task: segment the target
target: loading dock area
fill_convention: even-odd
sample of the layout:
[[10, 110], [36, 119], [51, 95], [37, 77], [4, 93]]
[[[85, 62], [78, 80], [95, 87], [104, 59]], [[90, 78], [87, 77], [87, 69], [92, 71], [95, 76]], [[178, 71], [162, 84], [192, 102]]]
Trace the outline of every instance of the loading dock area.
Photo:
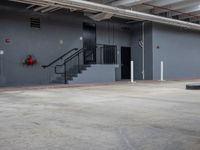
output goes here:
[[200, 150], [200, 58], [200, 0], [0, 0], [0, 150]]
[[57, 149], [60, 150], [64, 149], [71, 150], [154, 150], [200, 150], [200, 99], [199, 101], [200, 93], [196, 91], [185, 90], [186, 83], [200, 82], [200, 80], [193, 81], [188, 81], [152, 82], [154, 81], [138, 82], [134, 84], [125, 82], [121, 82], [113, 84], [101, 85], [89, 85], [66, 88], [43, 88], [28, 90], [20, 89], [9, 91], [1, 91], [0, 96], [0, 148], [3, 150], [53, 150]]

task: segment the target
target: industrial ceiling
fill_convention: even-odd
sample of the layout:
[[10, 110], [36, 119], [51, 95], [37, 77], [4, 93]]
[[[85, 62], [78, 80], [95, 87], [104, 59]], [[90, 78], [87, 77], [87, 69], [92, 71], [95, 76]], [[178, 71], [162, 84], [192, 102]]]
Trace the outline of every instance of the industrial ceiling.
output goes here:
[[193, 29], [200, 30], [200, 0], [86, 0], [36, 0], [7, 0], [10, 1], [27, 4], [27, 9], [31, 9], [38, 12], [45, 13], [56, 11], [63, 9], [69, 9], [72, 11], [81, 11], [86, 13], [93, 19], [99, 21], [109, 19], [114, 16], [128, 19], [133, 20], [144, 20], [179, 26]]
[[199, 23], [200, 19], [200, 0], [116, 0], [109, 3], [109, 4], [113, 6], [120, 7], [127, 9], [132, 9], [134, 10], [162, 16], [177, 19], [191, 22], [198, 23]]

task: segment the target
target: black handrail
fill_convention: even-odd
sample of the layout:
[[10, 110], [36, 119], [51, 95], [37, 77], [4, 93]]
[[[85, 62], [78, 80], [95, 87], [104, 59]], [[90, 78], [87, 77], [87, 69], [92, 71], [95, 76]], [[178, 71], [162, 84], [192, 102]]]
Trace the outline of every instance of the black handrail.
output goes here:
[[[77, 70], [78, 68], [78, 72], [80, 72], [80, 63], [79, 56], [83, 51], [84, 53], [84, 48], [79, 49], [77, 52], [74, 53], [63, 61], [65, 62], [59, 65], [56, 65], [54, 68], [55, 75], [56, 74], [63, 74], [64, 76], [65, 84], [67, 84], [67, 63], [74, 59], [76, 57], [78, 57], [78, 66]], [[57, 67], [64, 67], [64, 72], [57, 72]], [[91, 53], [90, 53], [85, 57], [87, 57], [93, 53], [92, 51]]]
[[[80, 73], [81, 69], [80, 67], [82, 67], [82, 62], [80, 65], [80, 56], [83, 56], [79, 54], [84, 53], [85, 48], [80, 48], [82, 49], [75, 49], [76, 50], [75, 52], [71, 54], [67, 57], [65, 57], [64, 61], [60, 64], [54, 65], [54, 72], [55, 74], [59, 74], [63, 75], [65, 84], [67, 84], [67, 82], [68, 74], [67, 76], [68, 71], [67, 69], [71, 70], [71, 68], [73, 73], [73, 74], [69, 74], [69, 77], [73, 77], [73, 76], [76, 71], [77, 70], [73, 70], [77, 68], [78, 73]], [[56, 62], [60, 59], [61, 59], [65, 56], [71, 52], [69, 50], [69, 52], [63, 55], [48, 65], [46, 66], [44, 66], [44, 68], [50, 66]], [[77, 66], [73, 64], [75, 63], [73, 61], [72, 66], [72, 68], [66, 66], [71, 65], [67, 64], [73, 60], [77, 61]], [[115, 61], [114, 63], [118, 62], [117, 61], [117, 47], [115, 46], [114, 45], [115, 49], [115, 57], [116, 57], [114, 61]], [[85, 58], [92, 55], [93, 53], [93, 51], [90, 52], [92, 53], [87, 53], [87, 55], [84, 55], [84, 59]], [[58, 69], [58, 67], [63, 67], [62, 69], [60, 68], [62, 71], [59, 72]], [[103, 48], [105, 48], [103, 44], [102, 43]], [[72, 52], [74, 49], [71, 50]], [[76, 59], [74, 58], [78, 58]]]
[[57, 67], [61, 67], [66, 65], [66, 63], [67, 63], [77, 56], [81, 53], [83, 52], [83, 48], [80, 49], [76, 52], [64, 60], [64, 63], [60, 64], [61, 65], [56, 65], [55, 68], [55, 73], [58, 74], [65, 74], [65, 72], [60, 73], [62, 72], [57, 72]]
[[[66, 64], [77, 56], [79, 56], [80, 53], [84, 52], [84, 48], [82, 48], [77, 51], [77, 52], [65, 59], [63, 64], [57, 65], [55, 66], [54, 70], [55, 74], [65, 74], [65, 70], [64, 72], [57, 72], [57, 67], [67, 66], [66, 65]], [[86, 57], [93, 53], [92, 51], [91, 53], [89, 53]], [[78, 68], [79, 66], [79, 57], [78, 59]]]
[[54, 64], [58, 61], [62, 59], [64, 58], [62, 57], [64, 57], [73, 51], [77, 51], [78, 49], [79, 48], [74, 48], [64, 54], [53, 61], [47, 65], [42, 65], [42, 66], [44, 69], [49, 67]]
[[81, 53], [82, 53], [84, 49], [82, 48], [80, 49], [75, 53], [72, 55], [70, 56], [72, 57], [68, 57], [67, 60], [66, 58], [64, 62], [67, 63], [71, 60], [77, 56]]
[[[67, 68], [66, 64], [77, 56], [78, 56], [78, 70], [79, 68], [79, 64], [80, 66], [79, 61], [79, 54], [83, 52], [85, 50], [82, 48], [80, 49], [76, 52], [67, 58], [65, 59], [63, 64], [57, 65], [54, 67], [54, 70], [55, 74], [64, 74], [65, 85], [66, 83], [67, 85]], [[60, 66], [64, 66], [64, 72], [57, 72], [57, 67], [62, 67]]]

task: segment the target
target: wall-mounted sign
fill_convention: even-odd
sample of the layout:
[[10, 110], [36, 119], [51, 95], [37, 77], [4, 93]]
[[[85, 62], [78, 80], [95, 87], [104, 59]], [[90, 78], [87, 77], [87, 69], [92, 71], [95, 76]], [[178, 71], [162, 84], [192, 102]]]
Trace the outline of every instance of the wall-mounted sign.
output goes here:
[[64, 41], [63, 40], [59, 40], [60, 45], [63, 45], [64, 43]]
[[5, 43], [9, 44], [10, 42], [11, 44], [11, 40], [8, 38], [6, 38], [5, 41]]

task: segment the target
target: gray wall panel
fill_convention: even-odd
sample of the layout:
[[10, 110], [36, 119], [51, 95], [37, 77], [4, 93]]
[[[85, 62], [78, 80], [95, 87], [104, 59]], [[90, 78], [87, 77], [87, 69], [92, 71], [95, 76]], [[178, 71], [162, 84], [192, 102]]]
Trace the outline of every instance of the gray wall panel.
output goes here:
[[116, 81], [116, 73], [115, 75], [116, 68], [120, 67], [117, 65], [103, 65], [97, 64], [95, 65], [91, 65], [91, 66], [86, 69], [88, 70], [83, 71], [82, 74], [78, 74], [78, 77], [74, 77], [72, 81], [69, 81], [70, 84], [88, 83], [97, 83], [112, 82]]
[[138, 23], [138, 24], [133, 25], [133, 31], [132, 46], [132, 59], [134, 62], [134, 76], [135, 80], [142, 80], [143, 77], [142, 76], [143, 67], [142, 60], [142, 49], [139, 45], [139, 41], [143, 40], [142, 39], [142, 23]]
[[[44, 70], [40, 66], [48, 63], [57, 57], [69, 50], [75, 47], [80, 48], [82, 47], [82, 41], [79, 39], [82, 35], [82, 23], [85, 21], [94, 22], [85, 17], [81, 14], [70, 13], [60, 14], [41, 14], [30, 11], [10, 9], [0, 9], [0, 49], [5, 50], [4, 61], [4, 77], [6, 77], [6, 85], [18, 85], [41, 84], [48, 84], [53, 75], [53, 68], [48, 69]], [[118, 46], [118, 62], [120, 65], [120, 46], [131, 46], [131, 38], [132, 34], [122, 29], [130, 26], [114, 21], [109, 22], [105, 21], [103, 22], [95, 22], [97, 25], [97, 43], [106, 44], [114, 44]], [[22, 60], [29, 54], [34, 55], [37, 59], [39, 63], [38, 65], [31, 67], [24, 66], [21, 64]], [[41, 19], [41, 29], [36, 29], [30, 28], [29, 18], [33, 16], [39, 16]], [[117, 80], [121, 80], [121, 69], [116, 70]], [[7, 44], [3, 41], [7, 38], [11, 39], [11, 43]], [[59, 40], [63, 40], [64, 44], [60, 44]]]
[[200, 78], [200, 32], [197, 32], [180, 28], [176, 27], [168, 26], [154, 23], [153, 26], [153, 79], [155, 80], [159, 80], [160, 78], [160, 62], [164, 60], [164, 79], [167, 80], [181, 79], [190, 78]]
[[144, 37], [144, 60], [145, 58], [144, 65], [144, 76], [145, 80], [152, 80], [153, 78], [153, 50], [152, 41], [153, 43], [152, 38], [152, 23], [150, 22], [146, 23], [145, 22], [144, 29], [145, 34]]
[[144, 74], [145, 80], [152, 80], [153, 78], [153, 52], [152, 48], [153, 50], [152, 43], [152, 23], [150, 22], [148, 22], [144, 24], [144, 34], [145, 32], [144, 37], [144, 60], [145, 58], [144, 65]]

